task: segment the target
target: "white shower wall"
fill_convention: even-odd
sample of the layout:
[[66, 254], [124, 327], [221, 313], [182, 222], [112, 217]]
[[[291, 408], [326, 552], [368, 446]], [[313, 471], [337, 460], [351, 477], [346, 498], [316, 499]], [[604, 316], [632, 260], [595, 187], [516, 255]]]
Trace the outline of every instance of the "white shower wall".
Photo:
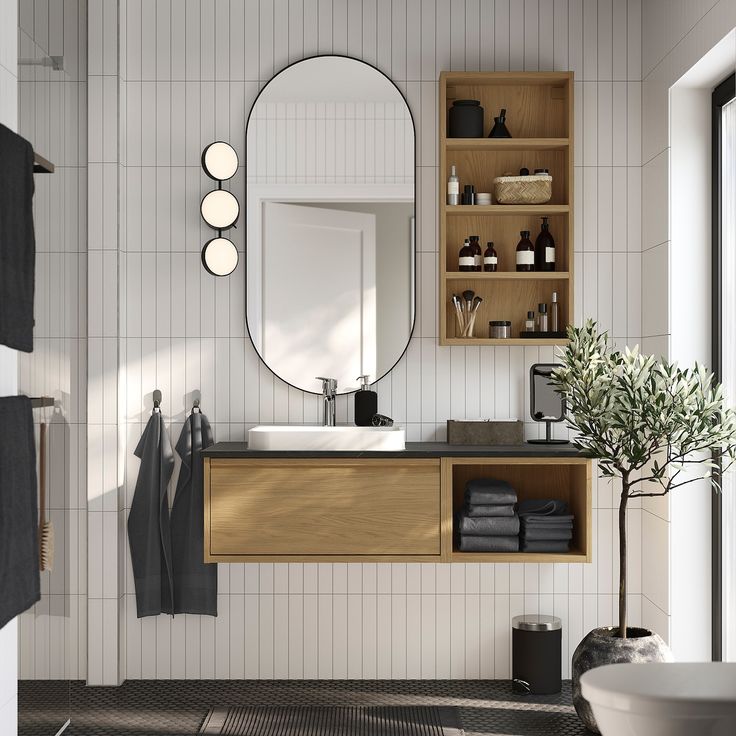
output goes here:
[[[576, 321], [595, 316], [620, 341], [637, 342], [641, 333], [641, 49], [639, 0], [428, 0], [305, 1], [107, 0], [90, 9], [90, 183], [90, 207], [89, 350], [90, 419], [88, 619], [89, 683], [113, 684], [127, 678], [487, 678], [509, 677], [511, 616], [523, 612], [551, 612], [562, 617], [565, 675], [572, 650], [589, 628], [614, 621], [617, 573], [615, 491], [601, 480], [594, 493], [592, 564], [256, 564], [219, 566], [219, 617], [137, 618], [125, 527], [139, 462], [131, 454], [150, 412], [152, 389], [160, 388], [174, 442], [197, 389], [218, 440], [244, 440], [247, 428], [258, 422], [309, 422], [318, 420], [319, 400], [279, 382], [259, 360], [245, 332], [243, 263], [230, 278], [214, 279], [202, 269], [198, 250], [210, 234], [199, 218], [198, 203], [211, 184], [200, 170], [200, 150], [215, 138], [231, 141], [243, 162], [245, 117], [261, 86], [286, 64], [316, 53], [348, 54], [375, 64], [398, 84], [409, 101], [417, 127], [418, 320], [408, 351], [393, 371], [378, 384], [379, 410], [406, 426], [409, 440], [443, 440], [447, 418], [529, 416], [524, 392], [529, 364], [554, 358], [551, 348], [440, 347], [438, 343], [437, 262], [437, 79], [441, 70], [573, 70], [575, 74], [576, 182]], [[640, 621], [640, 507], [630, 509], [631, 621]], [[349, 400], [339, 399], [338, 422], [350, 419]], [[244, 248], [242, 227], [232, 233], [239, 250]], [[231, 184], [243, 194], [243, 168]]]
[[86, 1], [67, 0], [63, 3], [38, 3], [33, 0], [20, 0], [18, 4], [17, 58], [41, 62], [51, 55], [63, 57], [63, 70], [28, 63], [18, 67], [18, 132], [31, 142], [35, 150], [55, 165], [55, 174], [35, 174], [34, 217], [36, 244], [34, 352], [18, 354], [19, 391], [30, 396], [51, 396], [56, 407], [34, 411], [34, 421], [48, 424], [48, 507], [55, 534], [54, 570], [41, 573], [41, 600], [19, 617], [19, 673], [21, 678], [56, 679], [83, 679], [86, 674], [86, 409], [86, 334], [87, 312], [86, 289], [87, 252], [86, 99]]

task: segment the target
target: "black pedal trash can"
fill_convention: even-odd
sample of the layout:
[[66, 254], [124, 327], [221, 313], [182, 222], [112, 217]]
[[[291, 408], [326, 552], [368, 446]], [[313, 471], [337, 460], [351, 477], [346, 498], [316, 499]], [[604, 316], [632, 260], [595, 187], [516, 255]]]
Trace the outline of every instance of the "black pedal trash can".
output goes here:
[[514, 692], [521, 694], [552, 694], [561, 692], [561, 620], [557, 617], [547, 615], [529, 614], [514, 617], [512, 621], [512, 684]]

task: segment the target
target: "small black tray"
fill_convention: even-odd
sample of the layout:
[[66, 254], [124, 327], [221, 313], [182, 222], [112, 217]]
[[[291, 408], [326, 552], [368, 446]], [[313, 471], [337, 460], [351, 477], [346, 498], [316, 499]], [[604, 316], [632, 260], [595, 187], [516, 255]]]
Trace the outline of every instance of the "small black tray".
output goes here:
[[532, 339], [565, 339], [567, 335], [566, 331], [558, 331], [554, 332], [550, 331], [543, 332], [539, 331], [522, 331], [518, 334], [521, 338]]

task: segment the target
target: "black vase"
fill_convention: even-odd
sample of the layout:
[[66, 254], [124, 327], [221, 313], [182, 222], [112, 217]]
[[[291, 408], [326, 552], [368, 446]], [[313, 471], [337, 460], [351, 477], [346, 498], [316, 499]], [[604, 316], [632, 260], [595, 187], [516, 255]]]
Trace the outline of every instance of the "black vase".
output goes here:
[[478, 100], [455, 100], [449, 111], [449, 116], [448, 137], [453, 138], [478, 138], [483, 137], [483, 121], [484, 111]]

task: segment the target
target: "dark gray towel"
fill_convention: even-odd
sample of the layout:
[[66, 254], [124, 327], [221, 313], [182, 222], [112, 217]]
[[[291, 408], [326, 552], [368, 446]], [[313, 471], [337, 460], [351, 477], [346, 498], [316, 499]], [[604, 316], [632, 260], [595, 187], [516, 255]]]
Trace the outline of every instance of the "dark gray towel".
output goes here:
[[471, 479], [466, 483], [465, 494], [466, 504], [481, 505], [506, 505], [516, 503], [517, 499], [516, 491], [506, 481], [490, 478]]
[[541, 516], [567, 514], [567, 503], [561, 500], [553, 499], [524, 499], [518, 503], [517, 508], [518, 515], [534, 515]]
[[170, 521], [174, 588], [174, 613], [185, 613], [217, 616], [217, 563], [204, 563], [204, 517], [203, 462], [199, 452], [214, 443], [208, 419], [198, 410], [187, 418], [176, 446], [176, 450], [182, 460]]
[[523, 525], [530, 526], [544, 527], [565, 526], [572, 526], [574, 518], [574, 516], [570, 514], [564, 515], [543, 516], [525, 515], [520, 515], [520, 518]]
[[469, 517], [461, 513], [457, 518], [458, 526], [458, 531], [462, 534], [472, 535], [509, 536], [518, 535], [520, 527], [519, 519], [517, 516], [509, 517]]
[[515, 515], [513, 504], [505, 505], [483, 505], [467, 504], [465, 511], [466, 515], [470, 517], [510, 517]]
[[521, 550], [524, 552], [541, 552], [552, 553], [569, 552], [569, 541], [549, 540], [522, 540], [521, 545]]
[[0, 123], [0, 230], [0, 343], [24, 352], [33, 352], [33, 322], [35, 263], [35, 244], [32, 203], [34, 189], [33, 172], [33, 151], [30, 143]]
[[558, 528], [522, 528], [521, 536], [528, 541], [553, 540], [571, 540], [573, 535], [572, 528]]
[[13, 618], [32, 606], [40, 599], [39, 555], [37, 531], [38, 522], [35, 443], [30, 399], [24, 396], [0, 397], [0, 629]]
[[174, 456], [161, 413], [154, 410], [135, 451], [135, 455], [141, 459], [135, 491], [128, 519], [128, 532], [135, 586], [138, 618], [162, 613], [173, 613], [173, 579], [171, 559], [171, 545], [170, 524], [167, 488], [174, 466]]
[[460, 535], [459, 545], [460, 551], [467, 552], [517, 552], [519, 549], [519, 540], [518, 536], [484, 536]]

